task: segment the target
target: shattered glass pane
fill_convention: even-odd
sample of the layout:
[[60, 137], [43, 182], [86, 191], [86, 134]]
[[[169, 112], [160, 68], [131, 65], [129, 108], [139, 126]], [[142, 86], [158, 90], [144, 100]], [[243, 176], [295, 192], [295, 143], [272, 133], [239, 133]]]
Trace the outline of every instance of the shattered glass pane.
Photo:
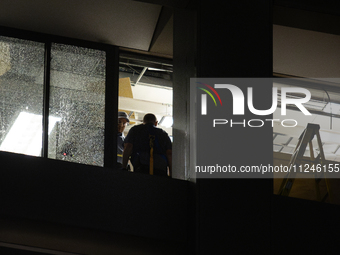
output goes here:
[[49, 158], [51, 158], [92, 165], [103, 166], [104, 140], [105, 72], [106, 55], [104, 51], [59, 44], [52, 44], [51, 77], [50, 108], [50, 116], [60, 118], [49, 136]]
[[0, 150], [36, 156], [41, 156], [42, 140], [42, 121], [43, 99], [44, 52], [44, 44], [25, 40], [0, 36]]

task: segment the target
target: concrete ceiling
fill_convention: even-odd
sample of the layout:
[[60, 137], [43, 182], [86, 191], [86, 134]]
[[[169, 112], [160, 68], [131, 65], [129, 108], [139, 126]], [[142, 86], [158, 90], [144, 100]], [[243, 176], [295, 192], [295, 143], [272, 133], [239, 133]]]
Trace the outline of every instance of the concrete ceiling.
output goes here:
[[[173, 8], [189, 8], [193, 1], [187, 0], [98, 0], [94, 1], [86, 0], [60, 0], [56, 1], [36, 0], [0, 0], [0, 26], [9, 27], [44, 33], [110, 44], [172, 59], [173, 51]], [[306, 3], [302, 0], [292, 1], [273, 0], [273, 23], [278, 25], [339, 35], [340, 31], [340, 11], [325, 2], [321, 4], [313, 3]]]
[[43, 0], [1, 0], [0, 5], [0, 26], [15, 28], [32, 31], [98, 42], [149, 52], [160, 55], [172, 57], [172, 13], [171, 9], [156, 4], [125, 0], [98, 0], [94, 1], [74, 0], [71, 1], [67, 0], [49, 1]]

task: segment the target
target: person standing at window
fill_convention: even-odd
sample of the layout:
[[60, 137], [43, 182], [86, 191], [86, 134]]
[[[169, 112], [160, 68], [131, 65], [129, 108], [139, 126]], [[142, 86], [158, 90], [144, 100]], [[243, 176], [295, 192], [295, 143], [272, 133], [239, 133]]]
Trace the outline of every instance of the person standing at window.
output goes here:
[[137, 125], [131, 128], [124, 142], [123, 163], [123, 169], [126, 169], [129, 159], [130, 159], [133, 166], [134, 172], [144, 173], [153, 175], [172, 176], [172, 144], [168, 134], [163, 130], [157, 127], [158, 122], [154, 114], [149, 113], [144, 116], [143, 120], [143, 124]]
[[124, 144], [124, 138], [125, 140], [124, 132], [125, 128], [130, 121], [129, 122], [129, 117], [126, 112], [121, 111], [119, 112], [118, 113], [118, 125], [117, 144], [117, 169], [122, 169], [123, 156]]

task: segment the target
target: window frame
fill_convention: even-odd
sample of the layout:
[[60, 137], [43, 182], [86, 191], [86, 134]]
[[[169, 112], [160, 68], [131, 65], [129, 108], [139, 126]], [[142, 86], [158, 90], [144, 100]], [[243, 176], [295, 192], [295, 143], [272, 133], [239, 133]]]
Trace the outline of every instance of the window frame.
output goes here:
[[116, 157], [112, 156], [117, 154], [117, 148], [115, 145], [117, 142], [117, 137], [115, 134], [117, 133], [118, 115], [118, 96], [119, 74], [119, 47], [111, 45], [83, 40], [41, 33], [6, 27], [0, 27], [0, 35], [2, 36], [43, 43], [45, 46], [43, 92], [43, 116], [42, 149], [41, 158], [48, 158], [48, 127], [49, 107], [50, 93], [51, 51], [52, 43], [62, 44], [104, 51], [106, 55], [105, 80], [105, 92], [104, 143], [104, 167], [115, 169], [116, 165]]

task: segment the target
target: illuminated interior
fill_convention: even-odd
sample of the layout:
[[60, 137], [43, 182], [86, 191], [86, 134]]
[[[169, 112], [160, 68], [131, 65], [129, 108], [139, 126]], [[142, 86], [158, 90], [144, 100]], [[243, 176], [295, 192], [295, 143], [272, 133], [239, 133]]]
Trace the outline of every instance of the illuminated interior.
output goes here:
[[[297, 145], [301, 136], [309, 123], [316, 124], [320, 126], [319, 132], [326, 163], [336, 165], [340, 163], [340, 126], [339, 103], [340, 93], [337, 88], [339, 85], [338, 79], [332, 79], [331, 83], [329, 79], [304, 79], [305, 83], [302, 83], [303, 87], [309, 90], [311, 94], [311, 98], [308, 103], [303, 104], [306, 109], [312, 114], [310, 115], [305, 115], [296, 107], [288, 105], [287, 114], [284, 119], [293, 119], [297, 121], [296, 127], [283, 127], [278, 120], [274, 122], [273, 133], [273, 137], [274, 165], [279, 166], [281, 165], [288, 166], [293, 157]], [[329, 186], [327, 186], [325, 180], [325, 175], [311, 171], [303, 173], [297, 173], [290, 191], [289, 196], [299, 198], [317, 201], [320, 201], [315, 182], [315, 178], [321, 178], [319, 184], [320, 193], [325, 201], [335, 204], [340, 204], [339, 191], [339, 183], [337, 179], [328, 179]], [[278, 194], [279, 188], [287, 174], [274, 173], [274, 183], [273, 190], [274, 194]], [[310, 162], [312, 160], [310, 148], [308, 145], [303, 156], [305, 161], [299, 165], [307, 164], [313, 166]], [[320, 154], [320, 150], [316, 136], [312, 140], [312, 146], [313, 150], [312, 154], [315, 158]], [[282, 119], [281, 109], [279, 106], [273, 115], [273, 119]], [[278, 87], [280, 102], [280, 88], [293, 85], [284, 83], [285, 79], [282, 79], [283, 83], [273, 85]], [[306, 96], [299, 94], [291, 94], [287, 97], [294, 98], [300, 98]], [[327, 188], [330, 187], [332, 194], [332, 198], [330, 201]]]
[[156, 115], [159, 127], [166, 131], [172, 140], [173, 110], [172, 104], [173, 100], [172, 77], [172, 64], [166, 62], [158, 62], [138, 59], [122, 53], [120, 60], [119, 81], [119, 110], [125, 111], [130, 117], [130, 125], [127, 126], [124, 132], [126, 136], [130, 128], [134, 125], [140, 124], [145, 114], [152, 113]]
[[[320, 124], [320, 134], [326, 159], [338, 162], [340, 162], [340, 128], [339, 101], [340, 93], [335, 91], [328, 91], [324, 89], [325, 83], [320, 80], [312, 82], [313, 87], [307, 88], [311, 93], [312, 97], [310, 101], [303, 106], [313, 114], [309, 116], [303, 114], [298, 108], [290, 106], [284, 119], [295, 119], [298, 123], [296, 127], [286, 128], [279, 124], [279, 121], [276, 121], [273, 130], [273, 136], [274, 152], [292, 154], [296, 146], [298, 139], [308, 123]], [[280, 113], [281, 109], [279, 106], [273, 115], [273, 119], [283, 119]], [[275, 84], [275, 86], [279, 88], [283, 86], [292, 86], [285, 84]], [[304, 95], [288, 95], [291, 97], [301, 97]], [[308, 147], [304, 155], [309, 156], [309, 149]], [[314, 148], [316, 148], [316, 141], [314, 141]], [[280, 88], [279, 90], [279, 102], [280, 100]], [[317, 156], [318, 150], [316, 149], [315, 153]]]
[[[99, 166], [104, 166], [105, 100], [105, 79], [106, 75], [105, 62], [106, 57], [104, 51], [82, 47], [53, 43], [51, 49], [51, 58], [49, 108], [48, 157], [54, 159]], [[1, 116], [0, 121], [0, 150], [35, 156], [41, 156], [43, 140], [43, 124], [42, 117], [44, 97], [44, 44], [6, 37], [0, 37], [0, 80], [1, 84], [0, 105]], [[172, 140], [172, 62], [165, 59], [161, 61], [130, 54], [121, 54], [119, 70], [119, 109], [127, 112], [130, 117], [130, 123], [125, 130], [125, 136], [131, 127], [142, 122], [143, 116], [147, 113], [154, 113], [159, 121], [159, 127], [166, 130]]]

